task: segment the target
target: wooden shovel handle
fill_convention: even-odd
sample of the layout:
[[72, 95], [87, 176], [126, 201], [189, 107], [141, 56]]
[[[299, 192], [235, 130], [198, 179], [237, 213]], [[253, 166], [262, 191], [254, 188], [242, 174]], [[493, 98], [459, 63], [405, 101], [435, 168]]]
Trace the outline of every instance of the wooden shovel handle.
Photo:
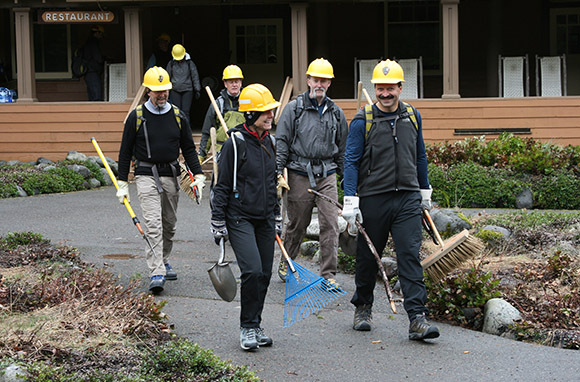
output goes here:
[[213, 107], [224, 130], [226, 133], [228, 130], [228, 128], [225, 122], [214, 97], [209, 86], [206, 86], [205, 89], [209, 97]]

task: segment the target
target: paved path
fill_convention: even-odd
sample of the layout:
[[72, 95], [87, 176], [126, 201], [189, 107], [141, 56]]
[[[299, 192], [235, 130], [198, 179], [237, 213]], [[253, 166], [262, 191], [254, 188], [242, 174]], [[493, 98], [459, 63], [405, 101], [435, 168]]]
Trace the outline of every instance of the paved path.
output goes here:
[[[274, 345], [254, 353], [243, 352], [239, 347], [239, 294], [232, 303], [221, 302], [208, 280], [207, 269], [217, 259], [218, 251], [208, 230], [209, 210], [206, 195], [200, 207], [183, 195], [180, 202], [173, 266], [179, 274], [178, 281], [167, 281], [165, 293], [158, 298], [168, 300], [165, 310], [178, 333], [213, 351], [223, 359], [247, 365], [266, 381], [397, 381], [401, 380], [466, 381], [580, 381], [580, 352], [523, 343], [439, 323], [443, 336], [428, 343], [407, 341], [407, 319], [405, 314], [391, 315], [383, 290], [377, 288], [374, 312], [374, 330], [369, 333], [352, 331], [353, 307], [349, 302], [354, 284], [352, 276], [341, 274], [337, 277], [349, 294], [315, 316], [311, 316], [287, 329], [282, 329], [284, 286], [274, 274], [266, 303], [263, 326], [274, 339]], [[31, 231], [40, 233], [54, 242], [71, 245], [80, 249], [84, 260], [100, 266], [106, 264], [124, 280], [138, 274], [146, 277], [147, 273], [143, 251], [145, 244], [123, 207], [117, 203], [112, 186], [90, 191], [0, 200], [0, 236], [10, 232]], [[316, 273], [317, 266], [301, 258], [300, 263]], [[132, 256], [127, 259], [113, 259], [107, 255]], [[132, 199], [136, 200], [135, 187], [131, 185]], [[138, 204], [134, 202], [135, 213], [141, 216]], [[233, 260], [233, 254], [230, 248], [227, 255]]]

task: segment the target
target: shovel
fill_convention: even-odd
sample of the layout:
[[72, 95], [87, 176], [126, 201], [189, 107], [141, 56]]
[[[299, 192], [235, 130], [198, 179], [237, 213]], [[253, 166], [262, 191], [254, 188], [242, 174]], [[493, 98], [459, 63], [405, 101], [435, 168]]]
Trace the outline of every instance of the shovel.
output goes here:
[[225, 301], [230, 302], [235, 298], [237, 290], [237, 283], [228, 262], [224, 262], [225, 254], [225, 242], [223, 238], [220, 241], [220, 255], [217, 263], [212, 266], [208, 271], [210, 279], [218, 295]]

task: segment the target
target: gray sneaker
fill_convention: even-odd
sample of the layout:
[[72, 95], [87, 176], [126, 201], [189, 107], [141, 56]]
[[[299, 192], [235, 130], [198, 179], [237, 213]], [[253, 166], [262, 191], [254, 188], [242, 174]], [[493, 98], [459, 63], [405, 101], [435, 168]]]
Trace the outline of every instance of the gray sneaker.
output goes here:
[[372, 313], [372, 307], [369, 303], [369, 305], [365, 305], [357, 306], [355, 310], [354, 319], [353, 329], [359, 331], [371, 331]]
[[166, 274], [165, 276], [166, 280], [177, 280], [177, 274], [173, 269], [169, 263], [165, 264]]
[[416, 315], [411, 321], [409, 328], [409, 339], [414, 340], [433, 339], [439, 337], [440, 333], [438, 328], [435, 326], [430, 324], [424, 313]]
[[243, 328], [242, 326], [240, 334], [240, 344], [242, 349], [247, 350], [254, 350], [260, 348], [256, 338], [256, 330], [253, 328]]
[[273, 340], [265, 334], [263, 329], [261, 328], [256, 328], [255, 331], [256, 335], [256, 339], [259, 346], [270, 346], [273, 344]]

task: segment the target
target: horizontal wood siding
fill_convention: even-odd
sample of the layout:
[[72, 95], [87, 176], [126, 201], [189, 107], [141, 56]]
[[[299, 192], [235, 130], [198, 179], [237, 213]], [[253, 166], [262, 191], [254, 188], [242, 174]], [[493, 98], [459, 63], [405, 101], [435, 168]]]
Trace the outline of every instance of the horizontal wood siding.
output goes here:
[[[0, 104], [0, 160], [15, 160], [30, 161], [43, 157], [53, 160], [63, 160], [69, 151], [74, 150], [90, 155], [97, 155], [89, 139], [95, 136], [106, 156], [117, 159], [124, 119], [129, 107], [129, 103], [101, 103], [79, 102], [75, 103], [64, 103]], [[451, 100], [433, 99], [412, 100], [412, 104], [421, 112], [426, 143], [463, 140], [471, 135], [455, 135], [455, 129], [530, 129], [531, 134], [521, 136], [564, 145], [580, 145], [580, 97], [546, 98], [531, 97], [516, 99], [506, 99], [492, 98]], [[342, 107], [349, 122], [356, 112], [356, 102], [352, 100], [336, 100], [337, 104]], [[495, 139], [499, 134], [487, 134], [486, 139]], [[199, 134], [194, 134], [194, 140], [199, 143]]]

